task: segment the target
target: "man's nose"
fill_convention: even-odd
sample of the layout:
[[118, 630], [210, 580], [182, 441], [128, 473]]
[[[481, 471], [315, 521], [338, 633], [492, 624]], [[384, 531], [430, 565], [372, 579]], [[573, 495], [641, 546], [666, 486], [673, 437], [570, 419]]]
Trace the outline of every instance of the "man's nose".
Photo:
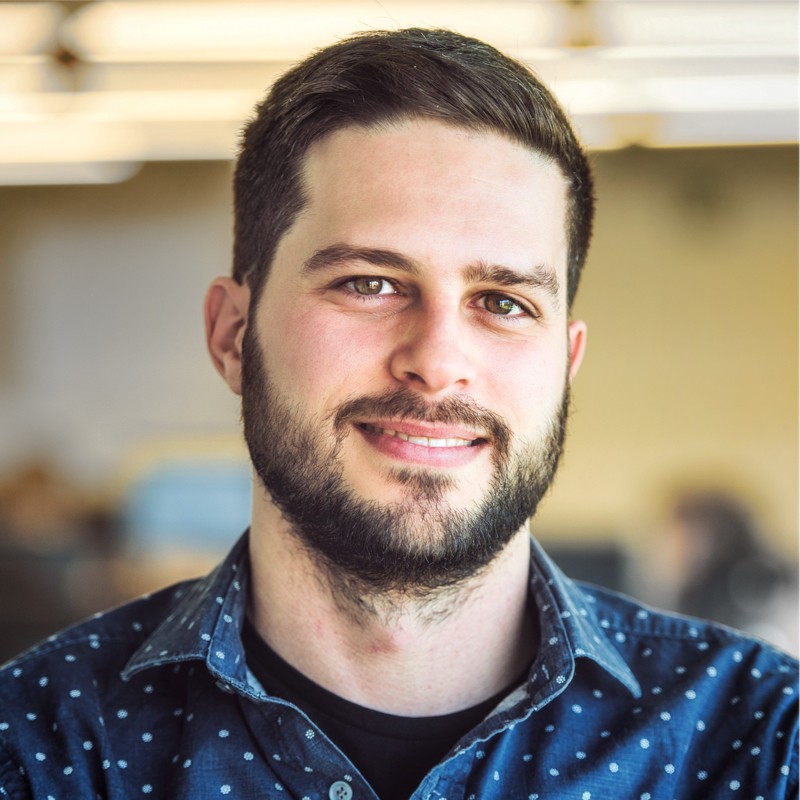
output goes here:
[[390, 358], [390, 371], [394, 378], [421, 392], [432, 395], [444, 393], [449, 389], [463, 390], [472, 384], [475, 378], [475, 360], [469, 346], [467, 324], [458, 311], [441, 308], [418, 309], [408, 323], [407, 328], [402, 332]]

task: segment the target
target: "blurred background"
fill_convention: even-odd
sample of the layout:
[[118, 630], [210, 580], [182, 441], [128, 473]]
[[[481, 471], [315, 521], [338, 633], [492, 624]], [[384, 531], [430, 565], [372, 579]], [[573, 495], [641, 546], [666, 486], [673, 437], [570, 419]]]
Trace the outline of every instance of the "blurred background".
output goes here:
[[27, 2], [0, 5], [0, 661], [76, 619], [176, 579], [204, 573], [248, 524], [250, 477], [240, 434], [238, 404], [211, 367], [204, 348], [201, 303], [211, 277], [229, 270], [231, 243], [230, 181], [239, 128], [275, 77], [314, 48], [356, 30], [436, 25], [479, 36], [533, 66], [565, 105], [593, 156], [599, 201], [595, 239], [575, 311], [589, 322], [589, 352], [576, 382], [570, 434], [562, 470], [532, 529], [569, 573], [668, 607], [743, 627], [797, 653], [798, 371], [797, 319], [798, 199], [797, 4], [792, 0], [638, 0], [267, 2]]

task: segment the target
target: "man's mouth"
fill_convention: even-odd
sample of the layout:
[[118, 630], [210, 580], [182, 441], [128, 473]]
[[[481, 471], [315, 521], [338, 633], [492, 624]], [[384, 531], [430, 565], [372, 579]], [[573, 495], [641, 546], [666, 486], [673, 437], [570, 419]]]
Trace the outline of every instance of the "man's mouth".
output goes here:
[[379, 427], [368, 423], [359, 423], [359, 427], [369, 432], [386, 436], [400, 439], [409, 443], [432, 448], [450, 448], [471, 447], [480, 445], [486, 443], [487, 440], [483, 438], [469, 439], [452, 437], [444, 438], [437, 438], [425, 436], [412, 435], [399, 431], [388, 428]]

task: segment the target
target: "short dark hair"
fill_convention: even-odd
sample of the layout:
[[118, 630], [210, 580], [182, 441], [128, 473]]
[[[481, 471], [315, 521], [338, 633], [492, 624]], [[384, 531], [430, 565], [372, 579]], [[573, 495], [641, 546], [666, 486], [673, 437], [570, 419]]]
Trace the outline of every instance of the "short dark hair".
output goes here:
[[312, 143], [339, 129], [354, 125], [367, 127], [403, 119], [434, 118], [469, 129], [500, 134], [535, 151], [559, 166], [567, 182], [568, 304], [572, 304], [590, 240], [594, 202], [589, 163], [566, 116], [550, 92], [527, 67], [481, 41], [446, 30], [408, 29], [357, 34], [315, 53], [279, 78], [244, 130], [234, 181], [235, 230], [233, 276], [240, 283], [248, 282], [256, 303], [279, 242], [305, 203], [301, 175], [304, 159]]

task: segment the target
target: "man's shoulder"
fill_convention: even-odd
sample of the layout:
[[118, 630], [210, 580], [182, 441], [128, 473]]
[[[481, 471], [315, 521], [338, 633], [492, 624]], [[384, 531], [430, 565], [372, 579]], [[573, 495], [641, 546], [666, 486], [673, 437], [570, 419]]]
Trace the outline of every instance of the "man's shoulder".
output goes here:
[[746, 646], [762, 646], [791, 661], [796, 659], [775, 646], [757, 637], [723, 624], [654, 607], [625, 594], [577, 580], [575, 584], [585, 599], [594, 610], [603, 629], [637, 637], [650, 637], [657, 640], [684, 642], [703, 651], [711, 647]]
[[[194, 665], [182, 663], [202, 655], [199, 646], [166, 656], [160, 647], [164, 640], [180, 643], [180, 632], [192, 626], [191, 616], [199, 620], [216, 598], [208, 598], [208, 579], [179, 583], [86, 620], [53, 635], [0, 668], [0, 797], [48, 796], [50, 789], [69, 779], [72, 796], [95, 797], [112, 769], [135, 772], [148, 759], [141, 747], [179, 720], [181, 694]], [[138, 660], [143, 666], [141, 675], [130, 667]], [[156, 675], [146, 667], [158, 668]]]
[[[35, 705], [36, 694], [52, 696], [53, 690], [63, 684], [63, 689], [74, 697], [82, 696], [87, 687], [96, 688], [109, 678], [118, 679], [127, 662], [159, 625], [165, 621], [186, 592], [197, 581], [186, 581], [136, 599], [109, 611], [98, 613], [47, 638], [0, 667], [0, 707], [4, 712], [0, 717], [7, 717], [16, 708]], [[0, 734], [9, 723], [0, 718]]]
[[789, 705], [797, 704], [798, 659], [766, 641], [724, 625], [650, 607], [627, 596], [588, 584], [578, 584], [579, 589], [593, 609], [608, 641], [615, 646], [640, 682], [644, 691], [657, 691], [668, 682], [686, 683], [685, 692], [689, 699], [698, 696], [698, 690], [689, 684], [700, 685], [712, 694], [727, 696], [729, 701], [742, 702], [746, 695], [752, 700], [781, 696]]

